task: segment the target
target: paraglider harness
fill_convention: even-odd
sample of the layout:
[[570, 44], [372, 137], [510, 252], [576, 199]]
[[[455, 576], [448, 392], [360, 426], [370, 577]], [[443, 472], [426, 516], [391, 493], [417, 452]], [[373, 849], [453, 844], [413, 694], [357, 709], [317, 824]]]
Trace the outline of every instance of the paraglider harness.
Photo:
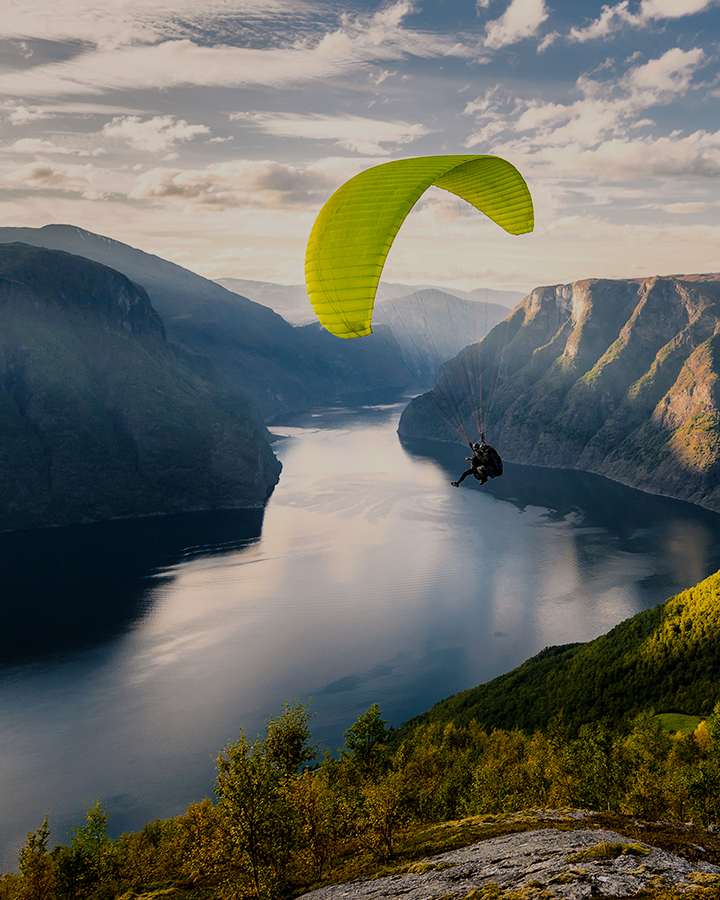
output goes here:
[[468, 442], [473, 452], [472, 464], [474, 477], [479, 481], [483, 480], [478, 470], [481, 466], [489, 478], [500, 477], [503, 473], [503, 466], [501, 458], [495, 449], [486, 443], [484, 433], [481, 433], [481, 443], [478, 450], [476, 445], [469, 441]]

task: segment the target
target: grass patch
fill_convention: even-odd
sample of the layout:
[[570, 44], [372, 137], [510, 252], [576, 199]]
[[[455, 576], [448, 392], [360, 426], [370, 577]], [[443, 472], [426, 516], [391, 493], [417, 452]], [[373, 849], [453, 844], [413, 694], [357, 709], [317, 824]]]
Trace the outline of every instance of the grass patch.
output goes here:
[[627, 844], [619, 842], [602, 842], [569, 858], [568, 862], [573, 863], [588, 860], [610, 860], [615, 859], [622, 855], [626, 855], [641, 856], [650, 854], [652, 850], [639, 844]]
[[551, 892], [539, 881], [534, 881], [517, 889], [506, 890], [494, 884], [490, 884], [469, 893], [461, 900], [555, 900], [555, 895]]
[[703, 721], [703, 717], [688, 715], [677, 713], [663, 713], [655, 716], [665, 730], [674, 734], [680, 732], [684, 735], [695, 731], [700, 723]]

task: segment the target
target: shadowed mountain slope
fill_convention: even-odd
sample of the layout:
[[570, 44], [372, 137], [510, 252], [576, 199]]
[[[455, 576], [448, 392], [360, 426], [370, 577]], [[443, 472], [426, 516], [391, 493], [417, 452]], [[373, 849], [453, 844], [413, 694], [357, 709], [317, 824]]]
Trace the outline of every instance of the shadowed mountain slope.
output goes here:
[[42, 228], [0, 228], [0, 243], [16, 241], [77, 254], [114, 268], [145, 288], [154, 307], [162, 317], [169, 340], [194, 353], [208, 358], [230, 388], [250, 395], [267, 421], [282, 412], [333, 402], [337, 397], [378, 390], [399, 389], [404, 383], [389, 367], [382, 364], [391, 337], [376, 334], [368, 341], [326, 341], [316, 327], [295, 328], [270, 309], [226, 289], [220, 285], [167, 261], [124, 244], [70, 225], [49, 225]]
[[77, 256], [16, 243], [0, 247], [0, 530], [204, 509], [262, 506], [278, 478], [280, 467], [269, 446], [266, 433], [247, 399], [222, 392], [195, 373], [196, 361], [182, 350], [174, 351], [166, 341], [163, 325], [144, 290], [117, 271]]
[[[488, 438], [508, 460], [535, 465], [580, 469], [598, 473], [638, 488], [695, 502], [720, 511], [720, 275], [697, 275], [617, 281], [591, 280], [535, 289], [522, 303], [477, 346], [462, 352], [446, 366], [444, 376], [456, 391], [469, 372], [485, 386], [483, 419]], [[406, 409], [400, 423], [400, 434], [455, 440], [432, 411], [426, 398], [418, 398]], [[469, 429], [473, 429], [474, 413], [466, 399], [463, 411]], [[497, 384], [490, 397], [486, 386]]]

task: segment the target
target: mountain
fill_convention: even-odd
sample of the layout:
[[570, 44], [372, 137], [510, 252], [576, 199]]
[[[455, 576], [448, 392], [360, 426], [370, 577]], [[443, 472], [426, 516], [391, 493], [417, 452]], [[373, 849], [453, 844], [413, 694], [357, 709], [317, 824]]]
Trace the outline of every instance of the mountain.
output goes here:
[[458, 354], [465, 346], [485, 336], [494, 326], [508, 315], [508, 308], [499, 304], [463, 299], [440, 289], [428, 288], [414, 291], [376, 304], [374, 314], [374, 326], [382, 324], [388, 325], [399, 344], [406, 365], [421, 380], [433, 384], [443, 364]]
[[[233, 278], [221, 278], [214, 281], [227, 289], [272, 309], [292, 324], [306, 324], [316, 320], [304, 285], [283, 285], [265, 282]], [[450, 289], [431, 285], [410, 285], [381, 281], [377, 294], [378, 312], [384, 304], [403, 298], [430, 293], [450, 296], [475, 303], [494, 305], [505, 308], [503, 317], [526, 296], [518, 292], [481, 288], [470, 291], [462, 291], [454, 288]], [[458, 352], [459, 348], [451, 356]]]
[[207, 357], [231, 389], [250, 395], [267, 421], [286, 411], [332, 402], [338, 397], [369, 391], [401, 389], [405, 384], [388, 366], [378, 365], [378, 356], [382, 360], [392, 337], [377, 335], [363, 342], [327, 340], [316, 327], [296, 329], [273, 311], [174, 264], [121, 243], [69, 225], [49, 225], [42, 228], [0, 228], [0, 243], [17, 241], [76, 254], [112, 267], [146, 289], [154, 307], [162, 318], [170, 340], [194, 354]]
[[[708, 274], [625, 280], [590, 280], [536, 289], [480, 343], [463, 351], [445, 367], [443, 389], [461, 397], [462, 413], [469, 431], [473, 431], [474, 412], [462, 384], [482, 382], [487, 436], [507, 460], [543, 466], [576, 468], [601, 474], [637, 488], [683, 499], [720, 511], [720, 357], [720, 275]], [[399, 428], [401, 435], [457, 440], [431, 411], [431, 401], [439, 394], [416, 399], [403, 413]]]
[[181, 350], [172, 350], [166, 339], [164, 327], [145, 290], [117, 271], [78, 256], [17, 243], [0, 245], [0, 529], [5, 530], [193, 510], [262, 506], [278, 479], [280, 466], [271, 451], [266, 432], [246, 398], [226, 394], [196, 373], [208, 366]]
[[423, 722], [466, 724], [474, 719], [486, 728], [535, 730], [546, 729], [553, 718], [561, 714], [564, 724], [574, 731], [581, 725], [606, 718], [614, 724], [639, 711], [676, 712], [708, 716], [718, 700], [718, 681], [720, 677], [720, 573], [714, 575], [652, 609], [642, 611], [591, 642], [547, 648], [511, 672], [449, 698], [401, 726], [398, 740]]
[[271, 309], [293, 325], [304, 325], [317, 321], [309, 301], [305, 285], [283, 285], [259, 281], [235, 278], [219, 278], [214, 281], [229, 291], [251, 299], [255, 302]]

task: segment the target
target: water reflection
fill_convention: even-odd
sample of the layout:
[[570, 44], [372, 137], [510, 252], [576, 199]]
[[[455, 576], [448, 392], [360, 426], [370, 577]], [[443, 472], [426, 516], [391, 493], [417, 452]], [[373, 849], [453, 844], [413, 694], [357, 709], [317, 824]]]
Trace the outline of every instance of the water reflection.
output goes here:
[[78, 651], [118, 638], [145, 614], [152, 601], [152, 592], [167, 575], [161, 571], [179, 562], [209, 552], [227, 552], [260, 538], [263, 510], [236, 510], [210, 513], [199, 513], [54, 529], [46, 529], [0, 534], [0, 570], [2, 574], [2, 608], [3, 626], [0, 630], [0, 666], [14, 665]]
[[[717, 513], [680, 501], [638, 491], [596, 475], [573, 470], [560, 470], [507, 463], [503, 478], [488, 482], [481, 490], [495, 498], [512, 504], [521, 511], [531, 507], [545, 508], [545, 521], [572, 524], [579, 566], [584, 572], [601, 563], [618, 550], [638, 554], [659, 554], [665, 561], [661, 577], [653, 572], [647, 587], [652, 595], [656, 588], [680, 590], [703, 579], [716, 570], [720, 564], [720, 518]], [[460, 465], [464, 448], [429, 441], [400, 439], [405, 451], [414, 458], [435, 460], [452, 477]]]
[[6, 665], [0, 676], [0, 843], [6, 850], [1, 865], [10, 866], [27, 831], [38, 827], [49, 807], [54, 838], [62, 840], [81, 823], [83, 805], [99, 795], [107, 802], [113, 834], [174, 813], [212, 792], [213, 755], [244, 726], [252, 737], [286, 700], [312, 698], [314, 738], [335, 751], [355, 717], [377, 701], [388, 721], [396, 725], [451, 694], [505, 672], [548, 645], [590, 639], [705, 576], [719, 565], [720, 517], [691, 506], [640, 493], [589, 475], [508, 465], [504, 476], [483, 487], [450, 488], [464, 464], [465, 448], [400, 444], [395, 432], [401, 406], [323, 410], [275, 428], [284, 472], [265, 512], [206, 514], [1, 536], [0, 552], [5, 574], [4, 606], [13, 623], [0, 644]]

